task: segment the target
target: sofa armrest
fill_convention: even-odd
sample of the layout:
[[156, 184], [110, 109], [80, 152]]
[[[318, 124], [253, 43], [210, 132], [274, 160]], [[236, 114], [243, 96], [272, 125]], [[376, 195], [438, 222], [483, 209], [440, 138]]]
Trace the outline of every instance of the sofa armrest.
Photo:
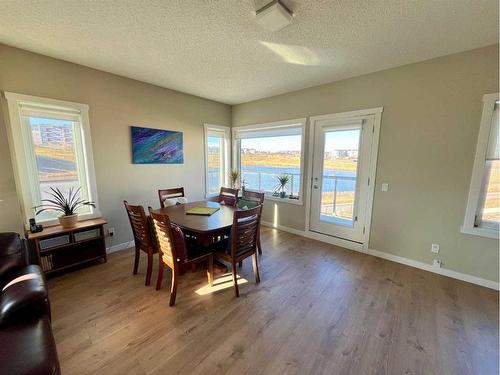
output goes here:
[[13, 278], [4, 286], [0, 292], [0, 327], [20, 317], [38, 315], [45, 313], [49, 313], [48, 298], [47, 288], [42, 274], [38, 266], [31, 266], [23, 267], [20, 273]]

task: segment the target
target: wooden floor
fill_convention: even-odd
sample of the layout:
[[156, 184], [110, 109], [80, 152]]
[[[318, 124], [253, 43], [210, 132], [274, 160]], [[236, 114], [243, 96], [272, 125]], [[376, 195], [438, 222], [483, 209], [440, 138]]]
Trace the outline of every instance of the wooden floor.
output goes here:
[[260, 259], [261, 284], [255, 285], [250, 260], [245, 261], [241, 274], [240, 298], [235, 300], [230, 279], [216, 272], [216, 292], [208, 289], [205, 272], [187, 273], [181, 279], [175, 308], [168, 308], [169, 280], [161, 291], [144, 286], [145, 263], [143, 258], [138, 276], [132, 276], [133, 254], [130, 250], [109, 255], [107, 264], [97, 265], [50, 280], [54, 330], [63, 374], [269, 374], [498, 374], [499, 347], [498, 292], [373, 257], [271, 229], [263, 229], [263, 255]]

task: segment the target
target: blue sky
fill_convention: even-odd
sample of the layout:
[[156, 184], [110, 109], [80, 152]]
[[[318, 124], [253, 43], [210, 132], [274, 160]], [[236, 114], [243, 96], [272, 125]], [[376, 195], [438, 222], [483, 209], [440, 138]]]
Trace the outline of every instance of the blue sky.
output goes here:
[[33, 125], [40, 125], [44, 124], [57, 125], [64, 125], [71, 126], [72, 122], [67, 120], [63, 120], [51, 119], [35, 117], [30, 117], [30, 124]]
[[358, 149], [359, 141], [360, 129], [356, 129], [352, 130], [347, 130], [331, 132], [327, 132], [325, 139], [325, 151], [340, 150], [348, 150]]

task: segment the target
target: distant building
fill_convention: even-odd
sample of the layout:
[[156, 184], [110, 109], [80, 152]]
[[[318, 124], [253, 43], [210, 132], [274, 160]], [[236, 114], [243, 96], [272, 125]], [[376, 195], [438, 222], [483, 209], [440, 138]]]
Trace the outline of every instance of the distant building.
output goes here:
[[242, 153], [245, 154], [256, 154], [257, 152], [257, 150], [252, 148], [242, 148]]
[[357, 159], [358, 157], [358, 150], [348, 149], [344, 149], [346, 150], [335, 150], [332, 152], [327, 153], [327, 155], [331, 160], [338, 159]]
[[32, 125], [32, 138], [35, 145], [39, 146], [45, 144], [60, 145], [58, 146], [64, 147], [69, 146], [74, 144], [73, 130], [71, 126], [63, 125], [58, 125], [42, 124], [40, 125]]

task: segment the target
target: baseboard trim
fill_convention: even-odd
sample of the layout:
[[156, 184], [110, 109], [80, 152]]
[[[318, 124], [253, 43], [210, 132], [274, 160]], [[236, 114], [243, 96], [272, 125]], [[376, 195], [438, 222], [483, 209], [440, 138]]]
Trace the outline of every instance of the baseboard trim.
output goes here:
[[380, 251], [371, 249], [369, 249], [368, 254], [381, 258], [420, 269], [456, 279], [478, 285], [496, 290], [500, 290], [500, 283], [490, 280], [444, 268], [436, 268], [429, 264], [411, 259]]
[[384, 252], [372, 249], [368, 249], [365, 253], [362, 248], [362, 245], [357, 246], [357, 244], [352, 242], [308, 231], [304, 231], [280, 225], [275, 225], [272, 223], [264, 221], [260, 222], [264, 226], [277, 229], [304, 237], [313, 239], [349, 249], [361, 252], [365, 254], [374, 256], [427, 271], [485, 287], [496, 290], [500, 290], [500, 283], [475, 276], [444, 268], [436, 268], [429, 264]]
[[133, 240], [131, 241], [130, 241], [114, 245], [106, 248], [106, 252], [109, 254], [120, 251], [128, 249], [135, 246], [135, 244]]
[[261, 221], [261, 224], [264, 226], [273, 228], [308, 238], [331, 244], [352, 250], [363, 252], [362, 244], [357, 243], [349, 241], [335, 237], [322, 234], [310, 231], [304, 231], [280, 225], [275, 225], [271, 222]]

